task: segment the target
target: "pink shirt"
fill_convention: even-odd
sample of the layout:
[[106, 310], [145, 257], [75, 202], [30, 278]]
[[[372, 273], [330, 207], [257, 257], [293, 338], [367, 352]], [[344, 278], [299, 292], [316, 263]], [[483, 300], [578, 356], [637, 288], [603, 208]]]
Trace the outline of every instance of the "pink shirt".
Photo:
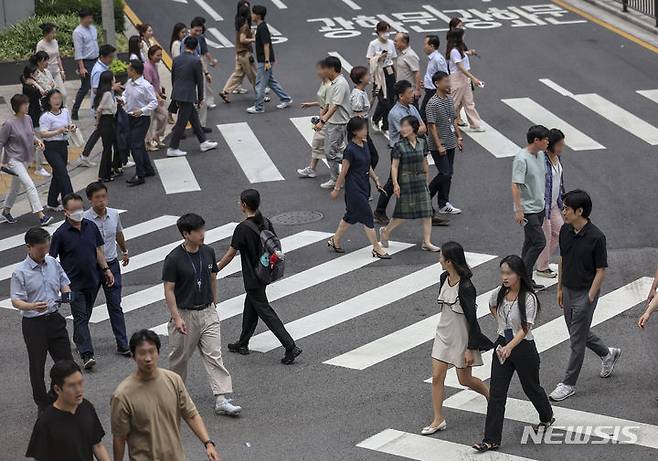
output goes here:
[[144, 69], [143, 76], [153, 87], [157, 94], [160, 94], [161, 90], [160, 78], [159, 73], [157, 67], [148, 60], [144, 61]]
[[0, 153], [4, 147], [5, 159], [8, 160], [13, 159], [22, 162], [30, 162], [34, 156], [34, 146], [35, 136], [31, 118], [27, 115], [20, 117], [12, 116], [6, 120], [0, 129]]

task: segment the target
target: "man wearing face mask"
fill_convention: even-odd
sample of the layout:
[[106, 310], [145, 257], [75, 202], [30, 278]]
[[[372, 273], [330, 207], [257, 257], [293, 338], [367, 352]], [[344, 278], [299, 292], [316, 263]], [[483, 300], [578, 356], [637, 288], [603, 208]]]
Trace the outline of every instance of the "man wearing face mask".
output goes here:
[[88, 323], [91, 316], [101, 273], [104, 277], [106, 286], [110, 287], [114, 285], [114, 277], [107, 264], [103, 249], [104, 241], [97, 226], [91, 221], [84, 218], [83, 200], [79, 194], [72, 193], [65, 196], [62, 201], [66, 217], [66, 220], [53, 234], [50, 250], [50, 255], [55, 258], [59, 256], [60, 262], [71, 282], [71, 289], [73, 296], [71, 302], [71, 310], [74, 320], [74, 331], [73, 338], [83, 362], [84, 369], [90, 369], [96, 365]]
[[394, 42], [390, 38], [390, 25], [385, 21], [379, 21], [376, 26], [377, 38], [371, 41], [369, 44], [366, 56], [369, 61], [370, 72], [373, 77], [378, 103], [373, 114], [372, 121], [373, 130], [379, 131], [379, 122], [382, 122], [381, 130], [388, 131], [388, 112], [395, 102], [393, 85], [395, 84], [396, 80], [394, 61], [397, 57], [397, 53]]

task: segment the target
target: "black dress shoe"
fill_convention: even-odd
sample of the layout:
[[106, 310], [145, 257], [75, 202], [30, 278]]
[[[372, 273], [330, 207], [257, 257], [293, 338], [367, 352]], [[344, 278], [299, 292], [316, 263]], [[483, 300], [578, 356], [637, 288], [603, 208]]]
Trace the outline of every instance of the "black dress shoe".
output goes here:
[[125, 182], [127, 182], [127, 183], [130, 187], [140, 185], [145, 183], [145, 179], [142, 177], [135, 176]]
[[286, 351], [286, 352], [283, 358], [281, 359], [281, 363], [288, 365], [292, 364], [297, 356], [298, 356], [302, 353], [301, 349], [295, 346], [291, 349]]
[[238, 353], [242, 355], [248, 355], [250, 352], [247, 346], [244, 346], [237, 343], [229, 343], [228, 345], [228, 349], [229, 351], [234, 353]]
[[202, 131], [205, 133], [212, 133], [212, 129], [207, 127], [202, 127]]
[[122, 356], [130, 358], [132, 355], [130, 349], [117, 349], [117, 353]]
[[448, 226], [450, 221], [449, 220], [436, 217], [432, 217], [432, 226]]

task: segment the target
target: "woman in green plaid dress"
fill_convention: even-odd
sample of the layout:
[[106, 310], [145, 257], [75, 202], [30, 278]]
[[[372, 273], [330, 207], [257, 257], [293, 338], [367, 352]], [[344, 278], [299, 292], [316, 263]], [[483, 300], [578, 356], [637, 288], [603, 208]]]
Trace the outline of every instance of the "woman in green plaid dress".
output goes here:
[[401, 139], [394, 147], [392, 151], [392, 159], [391, 176], [394, 187], [394, 194], [397, 199], [392, 219], [387, 226], [380, 228], [380, 240], [383, 247], [387, 248], [392, 231], [407, 219], [423, 219], [423, 241], [421, 248], [426, 251], [437, 252], [441, 249], [431, 243], [432, 216], [431, 200], [427, 184], [429, 168], [426, 156], [426, 143], [424, 139], [417, 137], [419, 122], [415, 116], [406, 116], [400, 120], [400, 131]]

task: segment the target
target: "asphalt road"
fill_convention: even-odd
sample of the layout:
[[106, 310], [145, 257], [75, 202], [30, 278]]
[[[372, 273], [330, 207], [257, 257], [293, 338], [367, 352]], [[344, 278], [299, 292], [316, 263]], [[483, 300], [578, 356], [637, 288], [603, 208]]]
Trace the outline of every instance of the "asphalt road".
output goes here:
[[[477, 91], [476, 102], [483, 120], [520, 146], [530, 121], [500, 100], [527, 97], [601, 144], [606, 149], [565, 151], [563, 161], [567, 188], [585, 188], [594, 198], [593, 220], [607, 235], [610, 266], [603, 289], [605, 295], [654, 272], [658, 255], [655, 229], [658, 206], [652, 186], [656, 183], [657, 147], [637, 136], [645, 132], [635, 122], [629, 132], [608, 120], [590, 104], [560, 94], [538, 80], [549, 79], [576, 95], [597, 94], [654, 126], [658, 126], [657, 104], [635, 91], [655, 89], [658, 64], [654, 53], [570, 12], [560, 17], [539, 16], [541, 24], [517, 27], [509, 20], [490, 19], [501, 25], [467, 29], [467, 43], [483, 57], [472, 61], [474, 73], [487, 82], [485, 89]], [[298, 343], [305, 351], [295, 366], [280, 366], [281, 349], [244, 356], [227, 355], [224, 360], [233, 376], [235, 401], [244, 407], [239, 419], [214, 416], [207, 378], [197, 356], [192, 362], [187, 385], [225, 460], [392, 460], [401, 458], [355, 446], [360, 442], [388, 428], [415, 434], [432, 419], [429, 378], [431, 340], [360, 371], [321, 363], [435, 314], [436, 285], [303, 338]], [[197, 212], [205, 217], [209, 228], [242, 219], [235, 202], [241, 190], [254, 186], [263, 194], [262, 210], [270, 217], [286, 211], [320, 211], [324, 218], [314, 223], [276, 227], [283, 238], [306, 230], [333, 232], [344, 211], [342, 200], [332, 202], [317, 180], [297, 180], [295, 170], [306, 165], [310, 148], [288, 118], [315, 115], [297, 104], [315, 98], [314, 64], [328, 52], [336, 51], [353, 65], [364, 63], [367, 43], [372, 37], [363, 16], [388, 15], [391, 19], [412, 18], [398, 13], [429, 12], [421, 1], [355, 0], [361, 11], [340, 0], [313, 1], [283, 0], [285, 10], [265, 0], [269, 22], [287, 40], [276, 45], [275, 75], [296, 101], [293, 107], [279, 112], [270, 102], [264, 115], [246, 115], [254, 93], [234, 97], [230, 105], [221, 104], [209, 113], [209, 126], [246, 121], [285, 180], [251, 184], [218, 129], [210, 137], [219, 142], [219, 149], [201, 154], [190, 136], [182, 147], [190, 152], [187, 158], [201, 191], [166, 195], [157, 177], [135, 190], [119, 182], [111, 185], [111, 205], [128, 211], [121, 216], [125, 228], [160, 216]], [[497, 286], [499, 257], [520, 251], [523, 233], [513, 221], [510, 192], [511, 158], [497, 158], [467, 136], [465, 151], [457, 156], [451, 201], [465, 212], [452, 219], [450, 227], [433, 229], [434, 243], [457, 239], [469, 251], [497, 257], [475, 268], [474, 282], [480, 294]], [[555, 406], [652, 425], [658, 423], [654, 393], [658, 365], [653, 348], [658, 332], [639, 333], [633, 324], [642, 310], [639, 300], [647, 295], [630, 289], [611, 301], [615, 314], [594, 328], [604, 340], [625, 350], [613, 377], [602, 381], [598, 376], [599, 361], [588, 353], [575, 396]], [[436, 256], [420, 251], [417, 245], [383, 261], [314, 284], [272, 303], [285, 323], [301, 319], [434, 264]], [[26, 353], [16, 312], [0, 308], [0, 363], [3, 387], [0, 400], [5, 428], [0, 436], [4, 459], [22, 459], [36, 414], [29, 386]], [[506, 419], [502, 453], [534, 459], [652, 459], [656, 442], [642, 444], [520, 445], [524, 422]], [[232, 42], [233, 2], [166, 0], [128, 0], [129, 5], [142, 20], [153, 25], [157, 39], [167, 47], [172, 23], [200, 15]], [[87, 375], [87, 398], [95, 404], [109, 434], [109, 397], [116, 386], [133, 368], [132, 362], [115, 355], [111, 330], [107, 321], [92, 325], [98, 367]], [[467, 446], [481, 439], [485, 416], [475, 412], [446, 408], [449, 429], [435, 438]], [[569, 351], [568, 342], [561, 341], [541, 354], [541, 380], [548, 393], [560, 379]], [[336, 258], [320, 241], [290, 253], [287, 265], [288, 277]], [[129, 330], [159, 325], [168, 320], [164, 303], [155, 302], [126, 314]], [[159, 282], [162, 263], [155, 263], [124, 276], [124, 294], [136, 293]], [[174, 225], [129, 241], [132, 256], [178, 240]], [[350, 38], [327, 38], [319, 30], [324, 23], [310, 20], [324, 17], [349, 19], [358, 35]], [[210, 48], [221, 64], [213, 73], [218, 91], [232, 69], [233, 47]], [[539, 327], [561, 317], [553, 287], [540, 294], [542, 309]], [[494, 4], [478, 0], [443, 1], [434, 7], [451, 16], [458, 7], [483, 13]], [[422, 54], [420, 29], [446, 28], [443, 20], [426, 23], [405, 22], [414, 50]], [[220, 281], [221, 301], [244, 293], [239, 272]], [[395, 232], [396, 241], [420, 243], [420, 223], [410, 223]], [[200, 444], [186, 428], [183, 434], [190, 461], [203, 459]], [[234, 340], [240, 329], [240, 316], [222, 322], [223, 343]], [[368, 244], [361, 230], [353, 228], [343, 246], [352, 252]], [[27, 217], [14, 226], [0, 225], [0, 240], [25, 231], [31, 223]], [[2, 267], [19, 261], [24, 253], [20, 246], [1, 251]], [[385, 138], [375, 136], [382, 158], [377, 174], [387, 175]], [[518, 7], [553, 4], [513, 0], [495, 3], [496, 8]], [[480, 320], [484, 332], [495, 335], [494, 320], [488, 317]], [[516, 378], [508, 396], [526, 400]], [[1, 299], [8, 297], [8, 279], [0, 281]], [[219, 256], [228, 245], [227, 239], [213, 244]], [[201, 5], [206, 4], [224, 19], [216, 21]], [[163, 338], [162, 366], [166, 366], [167, 339]], [[552, 24], [547, 18], [579, 23]], [[460, 390], [447, 388], [447, 398]], [[458, 459], [450, 453], [441, 459]], [[625, 301], [630, 306], [614, 310]]]

